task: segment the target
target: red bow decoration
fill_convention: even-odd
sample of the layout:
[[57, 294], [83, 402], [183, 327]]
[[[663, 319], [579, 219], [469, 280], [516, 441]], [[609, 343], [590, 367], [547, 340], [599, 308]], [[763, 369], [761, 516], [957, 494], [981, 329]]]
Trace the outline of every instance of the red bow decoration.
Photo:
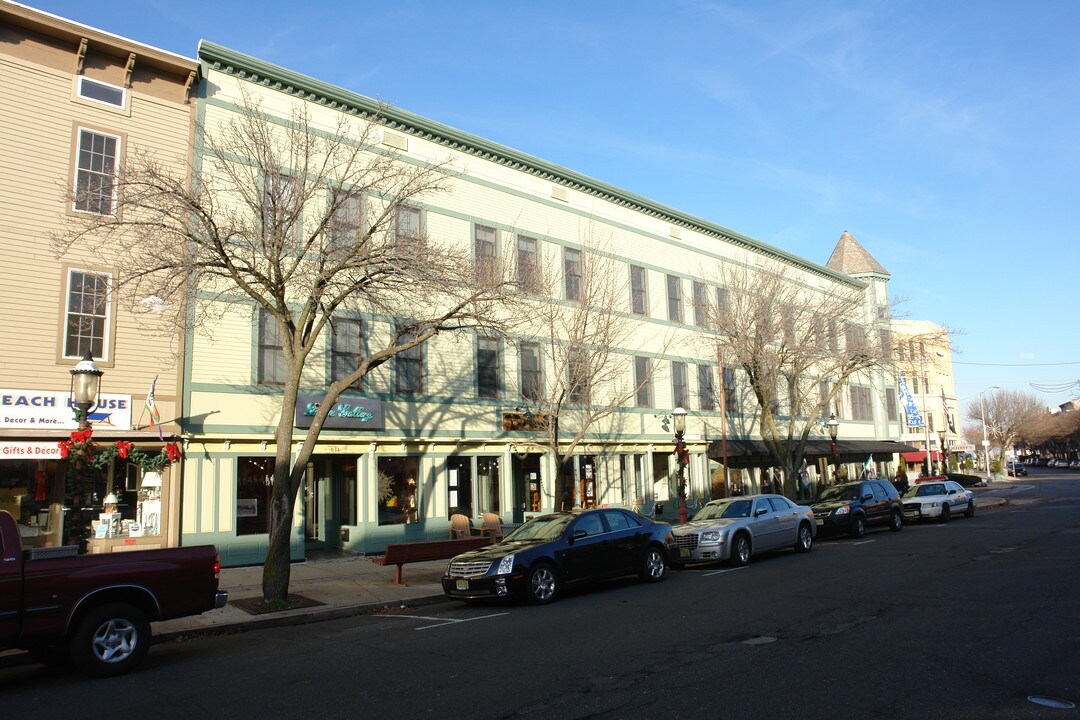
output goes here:
[[132, 443], [121, 440], [118, 440], [116, 444], [118, 457], [121, 459], [127, 459], [130, 451], [133, 447]]
[[66, 459], [69, 457], [72, 447], [71, 441], [59, 441], [58, 445], [60, 449], [60, 455], [61, 459]]
[[167, 443], [165, 446], [165, 450], [170, 461], [171, 462], [176, 462], [183, 456], [179, 447], [176, 443]]

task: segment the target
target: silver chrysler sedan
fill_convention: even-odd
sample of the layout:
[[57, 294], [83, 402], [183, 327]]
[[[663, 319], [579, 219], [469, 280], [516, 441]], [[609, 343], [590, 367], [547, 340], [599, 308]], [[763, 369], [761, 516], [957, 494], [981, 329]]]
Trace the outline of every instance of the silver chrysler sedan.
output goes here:
[[777, 549], [792, 548], [801, 553], [810, 552], [817, 532], [812, 508], [800, 506], [783, 496], [774, 493], [726, 498], [709, 502], [698, 511], [689, 523], [674, 526], [673, 530], [679, 551], [669, 564], [676, 568], [690, 562], [713, 562], [730, 560], [733, 565], [742, 566], [748, 563], [752, 555]]

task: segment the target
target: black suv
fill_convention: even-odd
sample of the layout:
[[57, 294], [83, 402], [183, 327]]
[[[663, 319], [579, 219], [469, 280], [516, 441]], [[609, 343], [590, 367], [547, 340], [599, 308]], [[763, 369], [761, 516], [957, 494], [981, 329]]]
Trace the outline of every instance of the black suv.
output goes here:
[[845, 532], [856, 538], [862, 538], [868, 525], [887, 524], [892, 531], [901, 531], [903, 526], [902, 504], [896, 489], [887, 481], [876, 479], [868, 479], [828, 487], [810, 504], [820, 533]]

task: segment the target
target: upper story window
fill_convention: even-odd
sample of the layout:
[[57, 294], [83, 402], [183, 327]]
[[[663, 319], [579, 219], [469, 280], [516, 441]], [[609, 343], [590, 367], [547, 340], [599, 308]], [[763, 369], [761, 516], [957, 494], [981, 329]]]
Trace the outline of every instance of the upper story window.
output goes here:
[[636, 389], [635, 397], [636, 401], [636, 406], [642, 408], [651, 408], [653, 405], [653, 400], [651, 370], [651, 362], [649, 358], [641, 356], [634, 356], [634, 381]]
[[708, 315], [708, 305], [706, 287], [704, 283], [696, 280], [692, 282], [692, 297], [694, 317], [694, 324], [702, 328], [706, 327]]
[[520, 287], [524, 290], [534, 292], [539, 289], [539, 274], [538, 243], [536, 239], [529, 236], [517, 235], [517, 276]]
[[112, 276], [106, 273], [72, 269], [68, 270], [65, 317], [64, 357], [82, 358], [88, 350], [95, 359], [107, 359], [107, 340], [110, 330], [110, 299]]
[[671, 275], [666, 275], [668, 307], [668, 319], [674, 322], [683, 322], [683, 311], [682, 284], [679, 277]]
[[264, 308], [260, 307], [258, 317], [257, 385], [266, 385], [283, 386], [285, 382], [286, 369], [282, 341], [280, 335], [277, 321], [273, 315]]
[[852, 386], [850, 389], [850, 396], [852, 408], [852, 419], [862, 421], [872, 421], [873, 417], [871, 388], [863, 386]]
[[[335, 318], [331, 326], [331, 381], [335, 382], [349, 376], [356, 371], [359, 366], [361, 355], [362, 323], [358, 320]], [[362, 379], [358, 379], [349, 387], [360, 390]]]
[[568, 300], [580, 301], [582, 292], [582, 279], [583, 275], [581, 251], [573, 248], [564, 248], [565, 297]]
[[631, 279], [631, 306], [633, 314], [647, 315], [646, 272], [645, 268], [637, 265], [630, 265]]
[[899, 417], [898, 412], [897, 393], [895, 388], [886, 388], [885, 402], [887, 418], [890, 421], [897, 421]]
[[702, 410], [709, 411], [715, 410], [716, 406], [715, 401], [715, 391], [713, 377], [713, 372], [710, 366], [705, 364], [697, 364], [697, 371], [699, 406]]
[[481, 283], [492, 283], [496, 277], [497, 245], [497, 232], [494, 227], [475, 225], [474, 230], [475, 264], [476, 280]]
[[77, 92], [78, 97], [121, 109], [126, 107], [126, 89], [80, 75], [78, 79]]
[[672, 361], [671, 368], [673, 395], [673, 405], [677, 407], [688, 408], [688, 388], [687, 367], [685, 362], [677, 361]]
[[[407, 395], [418, 395], [423, 393], [423, 345], [419, 344], [408, 349], [398, 352], [395, 356], [395, 362], [396, 376], [395, 389], [397, 393]], [[403, 335], [400, 342], [407, 342], [415, 336], [409, 335]]]
[[285, 242], [294, 238], [299, 231], [297, 214], [298, 210], [297, 187], [295, 179], [287, 175], [276, 173], [267, 173], [263, 179], [262, 213], [263, 237], [271, 243]]
[[[330, 250], [347, 251], [353, 249], [359, 241], [360, 235], [361, 213], [361, 197], [356, 194], [346, 194], [345, 190], [337, 189], [332, 200], [337, 202], [337, 206], [330, 218], [326, 228], [327, 244]], [[344, 197], [335, 194], [340, 192]]]
[[738, 396], [736, 382], [736, 368], [731, 366], [723, 368], [723, 384], [722, 388], [723, 402], [725, 412], [733, 413], [737, 410], [738, 402]]
[[501, 369], [499, 341], [495, 338], [487, 337], [478, 337], [477, 342], [476, 370], [477, 392], [480, 398], [497, 398], [501, 396]]
[[399, 245], [408, 246], [420, 241], [422, 236], [421, 213], [419, 208], [408, 206], [398, 206], [395, 223], [395, 242]]
[[570, 349], [567, 356], [568, 390], [568, 398], [571, 403], [588, 403], [590, 395], [591, 377], [588, 353], [579, 347]]
[[116, 179], [121, 138], [80, 128], [78, 136], [77, 161], [75, 188], [74, 210], [102, 215], [110, 215], [115, 212], [116, 200]]
[[521, 395], [525, 400], [539, 401], [542, 397], [542, 391], [541, 354], [539, 345], [535, 343], [521, 343], [519, 350], [519, 362]]

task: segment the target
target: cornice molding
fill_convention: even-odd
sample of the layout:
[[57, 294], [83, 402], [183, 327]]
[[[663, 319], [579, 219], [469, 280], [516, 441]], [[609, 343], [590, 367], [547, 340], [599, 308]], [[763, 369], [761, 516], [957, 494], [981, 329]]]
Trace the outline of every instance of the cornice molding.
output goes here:
[[372, 99], [205, 40], [200, 40], [197, 56], [208, 68], [306, 100], [364, 118], [378, 117], [387, 128], [442, 145], [448, 148], [508, 167], [696, 232], [797, 266], [811, 273], [853, 286], [864, 286], [861, 281], [742, 234], [574, 171], [393, 106], [382, 104]]

